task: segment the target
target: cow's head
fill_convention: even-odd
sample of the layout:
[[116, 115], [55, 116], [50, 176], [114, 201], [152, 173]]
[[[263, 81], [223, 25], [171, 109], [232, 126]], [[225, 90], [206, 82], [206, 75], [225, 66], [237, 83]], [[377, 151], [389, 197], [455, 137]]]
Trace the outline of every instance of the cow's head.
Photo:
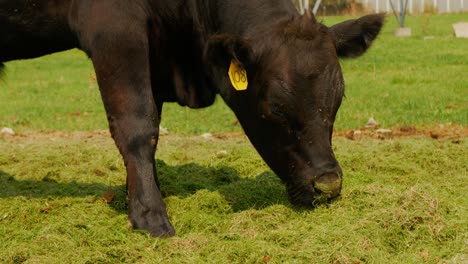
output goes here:
[[[344, 82], [338, 58], [361, 56], [369, 47], [380, 31], [384, 19], [383, 15], [371, 15], [338, 24], [329, 28], [315, 21], [314, 17], [304, 16], [281, 22], [269, 31], [244, 39], [231, 35], [219, 35], [212, 37], [207, 46], [206, 57], [212, 67], [214, 82], [220, 90], [222, 97], [235, 113], [250, 140], [266, 162], [281, 179], [285, 182], [290, 199], [293, 203], [309, 205], [338, 196], [342, 185], [342, 171], [335, 158], [331, 143], [334, 120], [344, 94]], [[235, 89], [228, 75], [230, 64], [238, 64], [240, 69], [245, 69], [248, 81], [247, 90], [239, 91]]]

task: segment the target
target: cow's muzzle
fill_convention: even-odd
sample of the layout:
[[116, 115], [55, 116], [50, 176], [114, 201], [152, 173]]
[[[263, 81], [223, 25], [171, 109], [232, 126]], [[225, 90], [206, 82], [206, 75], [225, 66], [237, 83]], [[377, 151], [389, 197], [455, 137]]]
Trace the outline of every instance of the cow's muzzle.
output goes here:
[[342, 188], [342, 182], [343, 176], [340, 168], [333, 172], [329, 172], [313, 178], [304, 182], [298, 183], [287, 183], [286, 186], [288, 194], [290, 201], [294, 204], [306, 206], [314, 206], [323, 203], [328, 202], [339, 196]]

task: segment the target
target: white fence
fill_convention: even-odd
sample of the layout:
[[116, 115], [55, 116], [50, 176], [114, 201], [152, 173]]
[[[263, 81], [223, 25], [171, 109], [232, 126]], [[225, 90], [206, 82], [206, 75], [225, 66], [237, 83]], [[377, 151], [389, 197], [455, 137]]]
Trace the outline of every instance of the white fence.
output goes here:
[[365, 6], [374, 12], [378, 13], [381, 12], [385, 12], [389, 13], [393, 12], [390, 1], [392, 2], [396, 10], [400, 10], [401, 1], [402, 3], [408, 1], [407, 6], [407, 12], [411, 14], [420, 13], [431, 11], [441, 13], [453, 13], [468, 12], [468, 0], [406, 0], [402, 1], [398, 0], [357, 0]]

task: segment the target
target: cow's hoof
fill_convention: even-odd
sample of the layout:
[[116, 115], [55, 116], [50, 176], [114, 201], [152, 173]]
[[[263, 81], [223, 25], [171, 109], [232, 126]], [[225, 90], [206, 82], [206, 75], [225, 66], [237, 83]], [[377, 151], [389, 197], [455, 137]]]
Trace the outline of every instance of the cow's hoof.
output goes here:
[[166, 215], [162, 216], [148, 213], [144, 215], [146, 217], [133, 217], [129, 216], [129, 227], [138, 230], [144, 230], [149, 232], [153, 237], [157, 237], [166, 238], [171, 237], [175, 235], [175, 230], [168, 219]]
[[174, 236], [175, 234], [175, 230], [172, 225], [169, 224], [168, 226], [162, 226], [157, 229], [158, 230], [150, 231], [151, 236], [156, 237], [164, 238], [168, 238]]

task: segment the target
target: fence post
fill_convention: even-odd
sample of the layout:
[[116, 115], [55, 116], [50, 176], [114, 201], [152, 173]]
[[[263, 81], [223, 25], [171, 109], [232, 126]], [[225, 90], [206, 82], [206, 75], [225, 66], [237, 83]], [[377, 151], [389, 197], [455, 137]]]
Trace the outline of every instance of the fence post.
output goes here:
[[318, 11], [319, 7], [321, 3], [321, 0], [316, 0], [316, 1], [313, 8], [313, 14], [316, 15]]
[[425, 0], [421, 0], [421, 8], [420, 6], [421, 13], [424, 13], [425, 7]]
[[446, 3], [446, 8], [447, 10], [446, 9], [447, 13], [450, 13], [450, 0], [447, 0]]
[[379, 4], [380, 0], [375, 0], [376, 8], [375, 6], [376, 10], [376, 13], [379, 13]]
[[304, 9], [302, 0], [298, 0], [299, 4], [300, 13], [301, 15], [304, 14]]

